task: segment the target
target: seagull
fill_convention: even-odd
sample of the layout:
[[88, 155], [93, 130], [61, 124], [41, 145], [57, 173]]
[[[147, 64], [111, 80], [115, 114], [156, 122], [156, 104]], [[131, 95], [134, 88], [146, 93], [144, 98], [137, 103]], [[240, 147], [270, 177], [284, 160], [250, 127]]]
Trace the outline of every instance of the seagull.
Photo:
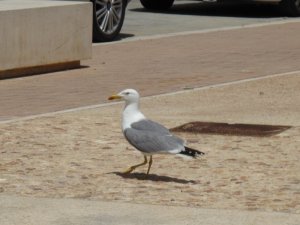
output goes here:
[[148, 166], [147, 175], [149, 174], [152, 163], [152, 155], [157, 154], [175, 154], [180, 156], [184, 156], [190, 158], [196, 158], [201, 155], [204, 155], [205, 153], [185, 146], [185, 141], [182, 139], [170, 133], [168, 129], [162, 125], [146, 118], [139, 108], [139, 103], [140, 95], [136, 90], [132, 89], [126, 89], [115, 95], [110, 96], [108, 99], [109, 100], [121, 99], [125, 101], [125, 106], [122, 115], [122, 131], [125, 137], [129, 143], [143, 154], [144, 158], [144, 162], [132, 166], [127, 169], [123, 174], [128, 174], [135, 170], [135, 169], [148, 163], [147, 157], [149, 157], [149, 162]]

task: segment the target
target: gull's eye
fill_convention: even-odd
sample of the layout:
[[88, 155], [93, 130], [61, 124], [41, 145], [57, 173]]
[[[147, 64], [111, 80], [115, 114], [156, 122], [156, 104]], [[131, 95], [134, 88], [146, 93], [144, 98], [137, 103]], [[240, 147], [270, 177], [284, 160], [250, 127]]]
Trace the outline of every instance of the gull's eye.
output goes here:
[[128, 95], [130, 94], [130, 92], [126, 92], [123, 94]]

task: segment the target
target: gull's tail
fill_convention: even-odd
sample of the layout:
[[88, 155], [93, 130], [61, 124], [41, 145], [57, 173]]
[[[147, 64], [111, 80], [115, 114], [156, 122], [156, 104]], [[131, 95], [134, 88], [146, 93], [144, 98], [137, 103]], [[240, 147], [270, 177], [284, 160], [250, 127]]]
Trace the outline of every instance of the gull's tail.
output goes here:
[[197, 157], [205, 154], [205, 153], [198, 150], [193, 149], [185, 146], [185, 149], [182, 151], [178, 153], [183, 156], [188, 156], [193, 158], [197, 158]]

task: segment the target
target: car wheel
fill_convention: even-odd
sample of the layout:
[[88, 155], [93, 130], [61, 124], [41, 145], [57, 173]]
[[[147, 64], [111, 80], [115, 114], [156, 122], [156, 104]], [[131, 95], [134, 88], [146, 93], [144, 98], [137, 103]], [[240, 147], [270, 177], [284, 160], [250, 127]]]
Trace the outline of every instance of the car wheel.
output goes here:
[[144, 8], [151, 10], [166, 10], [170, 8], [173, 4], [174, 0], [140, 0], [140, 1]]
[[94, 0], [93, 3], [93, 41], [99, 42], [102, 41], [112, 41], [119, 33], [122, 27], [125, 15], [126, 4], [126, 0]]
[[300, 16], [300, 0], [282, 0], [280, 4], [281, 7], [285, 14], [289, 16]]

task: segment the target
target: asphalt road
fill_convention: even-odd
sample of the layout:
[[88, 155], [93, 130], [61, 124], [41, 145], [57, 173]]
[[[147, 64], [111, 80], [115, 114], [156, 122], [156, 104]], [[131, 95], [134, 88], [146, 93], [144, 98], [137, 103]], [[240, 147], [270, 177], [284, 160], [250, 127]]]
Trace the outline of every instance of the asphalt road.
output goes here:
[[171, 9], [166, 12], [151, 12], [144, 9], [139, 0], [132, 0], [128, 6], [124, 23], [123, 28], [121, 32], [120, 39], [129, 39], [143, 36], [162, 35], [172, 33], [195, 31], [209, 29], [217, 29], [226, 27], [230, 27], [250, 25], [260, 23], [267, 23], [277, 21], [284, 21], [294, 19], [282, 16], [277, 6], [266, 4], [241, 4], [209, 3], [205, 3], [198, 1], [185, 1], [177, 0]]

